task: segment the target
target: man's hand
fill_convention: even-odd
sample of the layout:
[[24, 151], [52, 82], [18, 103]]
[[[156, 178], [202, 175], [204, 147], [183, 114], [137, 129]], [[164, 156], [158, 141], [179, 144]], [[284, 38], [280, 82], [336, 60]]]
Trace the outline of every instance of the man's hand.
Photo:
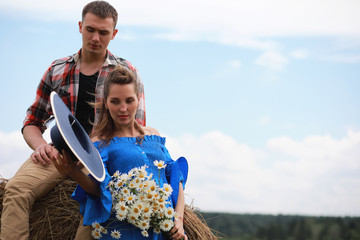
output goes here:
[[39, 163], [43, 165], [44, 166], [51, 164], [52, 161], [55, 160], [60, 157], [60, 155], [56, 148], [46, 143], [44, 144], [39, 145], [31, 155], [31, 157], [34, 163]]

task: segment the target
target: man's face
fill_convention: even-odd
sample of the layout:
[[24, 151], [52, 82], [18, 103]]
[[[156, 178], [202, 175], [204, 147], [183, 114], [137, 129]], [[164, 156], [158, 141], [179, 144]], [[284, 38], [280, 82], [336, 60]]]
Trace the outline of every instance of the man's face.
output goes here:
[[117, 32], [117, 29], [114, 29], [114, 20], [110, 17], [105, 18], [101, 18], [91, 13], [87, 13], [83, 18], [83, 22], [79, 22], [79, 30], [82, 35], [83, 43], [82, 47], [82, 51], [86, 51], [89, 54], [104, 54], [110, 42], [115, 36]]

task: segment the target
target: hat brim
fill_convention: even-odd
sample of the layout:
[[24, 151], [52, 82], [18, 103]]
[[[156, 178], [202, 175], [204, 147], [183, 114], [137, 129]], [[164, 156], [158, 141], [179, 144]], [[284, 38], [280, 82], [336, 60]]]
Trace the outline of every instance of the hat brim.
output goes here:
[[55, 146], [61, 154], [63, 148], [64, 149], [69, 150], [71, 154], [76, 157], [76, 159], [80, 161], [89, 172], [97, 181], [102, 182], [105, 178], [105, 169], [100, 155], [90, 138], [77, 119], [73, 116], [68, 108], [58, 95], [57, 93], [53, 91], [50, 96], [50, 100], [52, 111], [54, 115], [56, 121], [56, 125], [51, 129], [51, 138]]

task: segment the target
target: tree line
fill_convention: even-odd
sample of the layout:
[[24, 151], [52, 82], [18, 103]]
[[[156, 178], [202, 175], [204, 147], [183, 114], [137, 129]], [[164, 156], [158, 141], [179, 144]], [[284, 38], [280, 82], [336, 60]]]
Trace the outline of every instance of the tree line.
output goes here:
[[221, 213], [199, 212], [217, 236], [223, 240], [309, 240], [360, 240], [360, 217], [335, 217], [313, 216], [283, 215], [240, 214]]

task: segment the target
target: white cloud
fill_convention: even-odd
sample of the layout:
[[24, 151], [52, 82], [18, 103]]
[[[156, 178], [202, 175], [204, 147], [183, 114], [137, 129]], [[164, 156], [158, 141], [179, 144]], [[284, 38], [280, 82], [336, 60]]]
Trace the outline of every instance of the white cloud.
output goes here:
[[336, 54], [324, 56], [321, 57], [321, 59], [328, 61], [340, 63], [360, 63], [360, 54], [356, 54], [350, 53], [352, 54]]
[[360, 164], [358, 160], [360, 156], [360, 132], [349, 132], [341, 139], [335, 139], [330, 136], [310, 136], [301, 141], [297, 141], [287, 137], [274, 138], [269, 140], [266, 149], [253, 149], [220, 132], [212, 132], [202, 136], [186, 135], [178, 139], [168, 138], [168, 147], [175, 158], [181, 155], [187, 156], [190, 166], [189, 180], [186, 191], [193, 200], [195, 207], [205, 210], [215, 211], [271, 213], [329, 215], [359, 215], [360, 183]]
[[271, 117], [269, 116], [265, 116], [261, 117], [260, 119], [258, 119], [257, 123], [262, 126], [268, 125], [270, 123], [271, 119]]
[[[7, 133], [0, 132], [0, 176], [7, 179], [13, 177], [17, 170], [22, 164], [24, 162], [28, 159], [33, 151], [28, 147], [20, 131], [17, 132]], [[48, 141], [50, 140], [49, 131], [45, 131], [44, 138]]]
[[0, 175], [4, 178], [9, 178], [13, 176], [21, 165], [28, 158], [31, 151], [27, 146], [20, 132], [6, 133], [0, 133]]
[[233, 61], [229, 61], [228, 63], [230, 67], [235, 69], [239, 69], [242, 65], [241, 61], [237, 60], [231, 60]]
[[275, 51], [270, 50], [272, 51], [267, 51], [256, 59], [255, 62], [257, 64], [268, 68], [277, 71], [282, 70], [288, 62], [288, 59], [284, 56]]
[[309, 56], [309, 52], [307, 50], [303, 49], [298, 49], [291, 51], [290, 54], [293, 58], [298, 59], [305, 59]]
[[[300, 141], [285, 136], [269, 139], [266, 146], [261, 149], [255, 149], [245, 144], [237, 142], [235, 139], [220, 132], [214, 131], [198, 137], [189, 133], [177, 138], [167, 136], [167, 146], [173, 159], [184, 156], [189, 160], [189, 176], [186, 188], [187, 202], [193, 202], [194, 206], [208, 211], [245, 212], [252, 213], [330, 215], [360, 215], [360, 177], [360, 132], [348, 131], [346, 135], [339, 139], [327, 135], [321, 136], [309, 136]], [[8, 178], [12, 176], [23, 161], [25, 161], [31, 152], [24, 142], [20, 133], [0, 133], [0, 167], [2, 176]]]
[[[119, 13], [119, 25], [154, 27], [164, 29], [163, 33], [158, 36], [180, 40], [204, 40], [236, 45], [267, 49], [274, 43], [263, 38], [278, 36], [332, 36], [336, 35], [351, 36], [360, 35], [360, 29], [357, 24], [360, 20], [358, 12], [360, 8], [360, 2], [355, 0], [332, 0], [328, 1], [318, 0], [293, 1], [279, 0], [268, 1], [264, 0], [243, 1], [235, 0], [194, 0], [172, 1], [160, 0], [148, 1], [142, 0], [124, 1], [110, 0], [109, 2], [116, 7]], [[0, 1], [0, 8], [12, 10], [10, 12], [16, 13], [34, 18], [40, 18], [47, 21], [52, 20], [79, 21], [82, 8], [88, 1], [80, 1], [58, 0], [54, 1], [36, 0], [30, 1], [20, 0]]]

